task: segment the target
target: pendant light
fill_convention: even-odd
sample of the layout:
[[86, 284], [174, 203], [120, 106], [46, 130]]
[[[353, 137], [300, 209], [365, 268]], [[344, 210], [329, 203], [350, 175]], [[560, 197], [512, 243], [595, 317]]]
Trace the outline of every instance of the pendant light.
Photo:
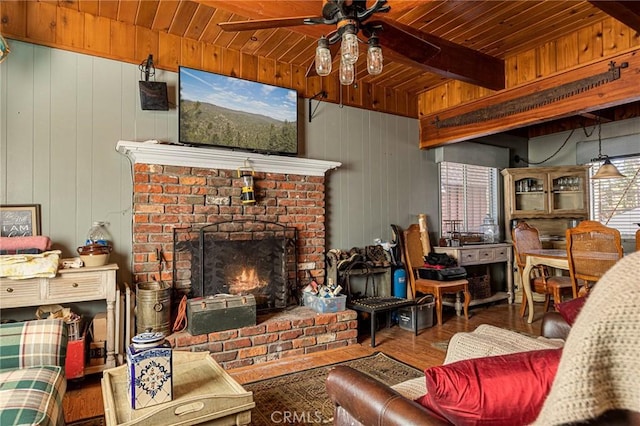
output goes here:
[[378, 41], [378, 37], [374, 35], [367, 41], [369, 46], [367, 52], [367, 70], [370, 75], [378, 75], [382, 72], [383, 66], [383, 59], [382, 50], [379, 45]]
[[341, 58], [340, 64], [339, 75], [340, 83], [343, 85], [350, 85], [354, 83], [355, 77], [355, 65], [351, 63], [345, 61]]
[[593, 179], [603, 179], [624, 178], [625, 176], [621, 174], [619, 170], [612, 164], [608, 156], [602, 154], [601, 145], [602, 144], [601, 137], [601, 124], [598, 119], [598, 156], [596, 159], [592, 159], [592, 162], [597, 161], [603, 161], [603, 164], [599, 168], [595, 175], [590, 178]]
[[341, 60], [347, 63], [351, 64], [355, 64], [359, 56], [358, 38], [357, 38], [355, 26], [350, 24], [346, 26], [345, 30], [342, 36], [341, 45]]
[[326, 76], [331, 73], [332, 65], [331, 53], [329, 49], [329, 43], [328, 39], [323, 35], [318, 42], [318, 46], [316, 49], [315, 63], [316, 71], [319, 76]]

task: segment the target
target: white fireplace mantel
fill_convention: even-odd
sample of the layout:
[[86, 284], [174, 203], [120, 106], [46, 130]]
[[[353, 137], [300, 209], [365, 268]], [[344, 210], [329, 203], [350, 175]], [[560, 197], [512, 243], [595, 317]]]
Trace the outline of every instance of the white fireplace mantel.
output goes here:
[[323, 176], [327, 171], [340, 167], [342, 163], [333, 161], [318, 160], [298, 157], [293, 157], [233, 151], [206, 147], [193, 147], [152, 142], [119, 141], [116, 146], [116, 150], [130, 159], [133, 163], [137, 163], [178, 166], [235, 170], [239, 168], [248, 166], [259, 172], [319, 176]]

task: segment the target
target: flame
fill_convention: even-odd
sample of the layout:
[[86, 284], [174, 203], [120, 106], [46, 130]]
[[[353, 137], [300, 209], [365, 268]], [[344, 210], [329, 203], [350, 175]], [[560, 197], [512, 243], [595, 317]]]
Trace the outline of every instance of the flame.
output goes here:
[[230, 288], [230, 292], [233, 294], [240, 294], [249, 292], [254, 289], [263, 287], [267, 285], [267, 283], [261, 281], [255, 269], [253, 268], [243, 268], [241, 272], [235, 277], [231, 279]]

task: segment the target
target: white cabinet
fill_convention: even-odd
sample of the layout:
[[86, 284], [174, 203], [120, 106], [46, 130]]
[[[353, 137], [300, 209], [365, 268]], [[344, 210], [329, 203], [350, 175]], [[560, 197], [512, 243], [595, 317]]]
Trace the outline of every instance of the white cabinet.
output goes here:
[[85, 374], [95, 373], [116, 366], [115, 335], [116, 272], [119, 267], [115, 264], [96, 267], [87, 267], [75, 269], [61, 269], [55, 278], [35, 278], [20, 280], [0, 278], [0, 309], [15, 308], [56, 304], [62, 305], [74, 302], [81, 302], [97, 300], [105, 300], [107, 317], [107, 359], [104, 365], [85, 367]]

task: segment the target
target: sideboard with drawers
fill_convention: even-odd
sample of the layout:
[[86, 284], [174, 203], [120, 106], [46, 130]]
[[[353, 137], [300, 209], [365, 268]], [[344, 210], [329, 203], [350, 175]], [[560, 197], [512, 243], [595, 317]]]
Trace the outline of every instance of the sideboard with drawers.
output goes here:
[[54, 278], [34, 278], [17, 280], [5, 278], [0, 278], [0, 309], [17, 308], [57, 304], [62, 305], [72, 303], [102, 300], [106, 301], [107, 333], [107, 338], [106, 342], [107, 356], [105, 364], [85, 367], [85, 374], [96, 373], [116, 366], [115, 339], [115, 330], [116, 272], [118, 268], [117, 264], [109, 264], [104, 266], [94, 267], [85, 267], [74, 269], [60, 269]]
[[514, 296], [513, 289], [513, 275], [511, 272], [513, 268], [512, 244], [508, 243], [497, 243], [495, 244], [476, 244], [454, 247], [434, 247], [433, 250], [437, 253], [445, 253], [457, 260], [459, 266], [464, 266], [487, 265], [501, 263], [507, 264], [505, 274], [507, 282], [507, 292], [499, 291], [495, 293], [489, 298], [476, 300], [472, 300], [471, 306], [484, 303], [507, 299], [510, 304], [513, 303]]

